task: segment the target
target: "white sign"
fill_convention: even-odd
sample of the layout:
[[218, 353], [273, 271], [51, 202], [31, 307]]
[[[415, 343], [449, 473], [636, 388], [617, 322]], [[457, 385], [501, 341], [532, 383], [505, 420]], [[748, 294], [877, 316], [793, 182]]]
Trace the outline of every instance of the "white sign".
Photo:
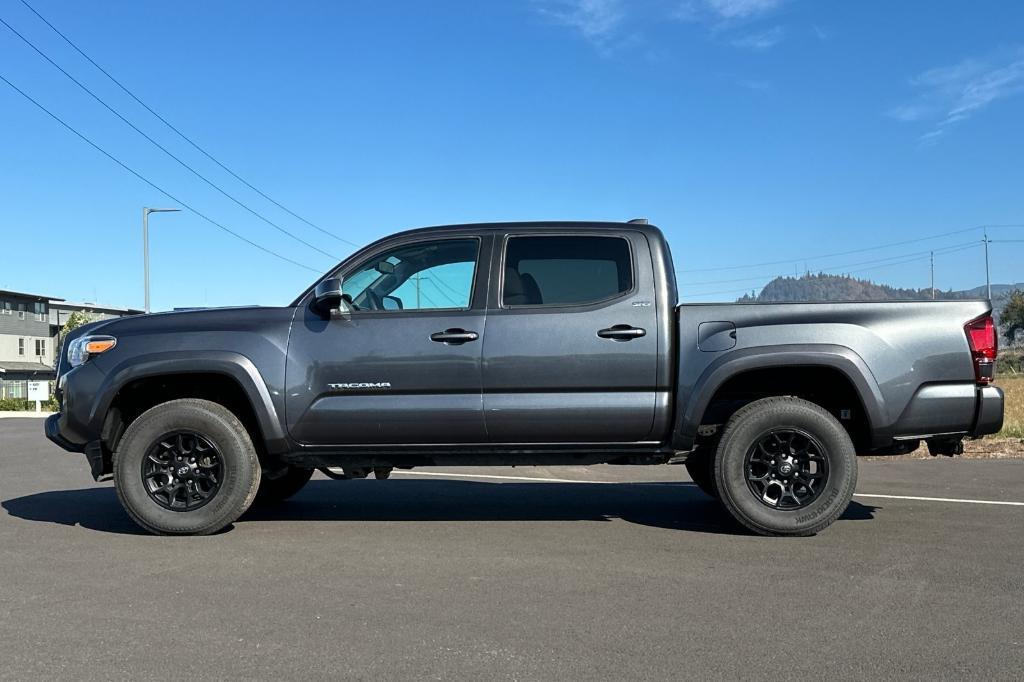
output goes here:
[[28, 381], [28, 400], [33, 401], [40, 401], [44, 402], [50, 399], [49, 390], [49, 381]]

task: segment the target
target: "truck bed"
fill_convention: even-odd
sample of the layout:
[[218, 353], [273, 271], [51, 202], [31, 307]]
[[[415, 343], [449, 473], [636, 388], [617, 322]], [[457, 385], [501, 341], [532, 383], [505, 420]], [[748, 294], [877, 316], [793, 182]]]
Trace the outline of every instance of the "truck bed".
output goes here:
[[976, 385], [974, 367], [964, 327], [969, 322], [992, 312], [988, 300], [950, 301], [690, 304], [677, 306], [678, 335], [677, 364], [678, 431], [692, 438], [726, 375], [733, 376], [737, 370], [752, 372], [767, 366], [790, 368], [795, 373], [808, 364], [823, 365], [836, 370], [836, 386], [821, 385], [816, 388], [824, 394], [848, 389], [839, 383], [842, 376], [853, 388], [860, 402], [840, 409], [862, 410], [869, 423], [870, 446], [881, 446], [889, 442], [929, 434], [970, 434], [977, 426], [979, 406], [985, 399], [984, 390]]

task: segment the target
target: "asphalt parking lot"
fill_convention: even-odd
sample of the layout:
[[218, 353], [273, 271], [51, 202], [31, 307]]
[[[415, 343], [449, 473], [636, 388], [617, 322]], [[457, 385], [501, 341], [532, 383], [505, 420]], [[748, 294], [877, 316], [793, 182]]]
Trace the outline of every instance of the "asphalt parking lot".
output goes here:
[[39, 419], [5, 419], [0, 421], [0, 672], [4, 679], [71, 677], [91, 679], [210, 678], [452, 678], [507, 679], [851, 677], [1020, 677], [1024, 664], [1024, 505], [900, 499], [905, 496], [1024, 502], [1024, 460], [861, 461], [859, 495], [842, 518], [816, 538], [761, 538], [746, 534], [687, 480], [683, 467], [591, 467], [459, 469], [405, 473], [386, 481], [331, 481], [319, 475], [289, 503], [249, 512], [230, 530], [209, 538], [158, 538], [143, 534], [124, 516], [110, 483], [93, 484], [83, 457], [63, 452], [43, 439]]

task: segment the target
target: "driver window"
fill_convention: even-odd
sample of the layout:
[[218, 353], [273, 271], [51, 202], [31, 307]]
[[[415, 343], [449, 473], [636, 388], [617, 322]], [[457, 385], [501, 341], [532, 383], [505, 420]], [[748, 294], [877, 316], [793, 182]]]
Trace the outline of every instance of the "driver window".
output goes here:
[[343, 278], [343, 292], [350, 297], [356, 310], [391, 311], [405, 310], [462, 309], [470, 307], [479, 240], [469, 239], [438, 240], [403, 246], [376, 256]]

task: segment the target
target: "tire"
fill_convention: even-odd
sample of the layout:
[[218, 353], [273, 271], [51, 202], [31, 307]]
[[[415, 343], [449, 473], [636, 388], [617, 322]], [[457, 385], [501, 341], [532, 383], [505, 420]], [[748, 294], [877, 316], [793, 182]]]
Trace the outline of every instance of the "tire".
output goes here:
[[854, 446], [847, 432], [831, 414], [816, 404], [793, 397], [775, 397], [758, 400], [745, 406], [733, 415], [724, 428], [714, 463], [714, 475], [721, 502], [736, 520], [749, 529], [761, 535], [794, 536], [813, 535], [827, 527], [843, 513], [851, 501], [857, 480], [857, 466]]
[[719, 495], [714, 475], [713, 465], [715, 453], [714, 448], [702, 447], [693, 451], [687, 458], [684, 465], [693, 482], [706, 494], [713, 498], [718, 499]]
[[[143, 529], [158, 535], [202, 535], [214, 533], [231, 524], [247, 510], [255, 497], [260, 484], [261, 468], [249, 434], [234, 414], [219, 404], [199, 399], [180, 399], [158, 405], [146, 411], [130, 424], [113, 455], [114, 482], [118, 497], [129, 516]], [[201, 498], [201, 489], [208, 494]]]
[[288, 467], [274, 477], [266, 473], [262, 474], [257, 494], [254, 503], [258, 505], [275, 503], [283, 501], [291, 497], [300, 491], [310, 479], [314, 471], [313, 469], [305, 468]]

